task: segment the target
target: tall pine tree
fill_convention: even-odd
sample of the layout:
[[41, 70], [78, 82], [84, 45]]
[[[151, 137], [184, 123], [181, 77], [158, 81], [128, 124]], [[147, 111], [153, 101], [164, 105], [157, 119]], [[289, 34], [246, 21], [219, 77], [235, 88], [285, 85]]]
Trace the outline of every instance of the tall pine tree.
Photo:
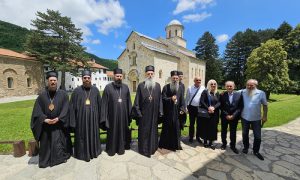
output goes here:
[[197, 42], [196, 46], [194, 50], [196, 51], [196, 56], [198, 59], [205, 60], [206, 62], [206, 73], [205, 78], [206, 76], [205, 82], [207, 83], [209, 79], [214, 79], [218, 82], [222, 82], [222, 64], [218, 58], [218, 53], [219, 49], [217, 45], [216, 44], [216, 40], [210, 32], [205, 32], [202, 36]]
[[226, 46], [224, 58], [225, 62], [224, 63], [224, 78], [227, 80], [233, 80], [235, 83], [238, 89], [244, 87], [245, 81], [245, 74], [247, 58], [248, 58], [253, 49], [259, 47], [261, 41], [259, 36], [258, 33], [250, 29], [248, 29], [244, 32], [237, 32], [230, 40], [227, 44]]
[[27, 39], [26, 44], [26, 50], [33, 56], [45, 64], [49, 64], [51, 69], [62, 72], [61, 83], [61, 89], [65, 89], [65, 72], [67, 71], [71, 72], [74, 70], [74, 66], [70, 62], [70, 60], [77, 61], [81, 61], [84, 63], [83, 55], [84, 49], [81, 45], [82, 37], [82, 33], [80, 29], [76, 28], [69, 17], [64, 17], [57, 11], [49, 10], [48, 8], [47, 13], [37, 12], [37, 18], [34, 20], [32, 20], [32, 24], [35, 28], [30, 34]]
[[277, 39], [281, 39], [285, 40], [286, 39], [288, 35], [293, 29], [291, 25], [284, 21], [279, 27], [274, 34], [273, 38], [279, 40]]

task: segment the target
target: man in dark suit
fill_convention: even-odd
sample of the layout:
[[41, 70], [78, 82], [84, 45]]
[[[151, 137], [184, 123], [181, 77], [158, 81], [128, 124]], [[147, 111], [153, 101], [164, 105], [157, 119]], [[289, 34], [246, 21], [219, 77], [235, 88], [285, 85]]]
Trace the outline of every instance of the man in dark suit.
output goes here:
[[230, 128], [230, 147], [234, 153], [238, 154], [239, 153], [237, 149], [236, 148], [236, 132], [238, 121], [240, 118], [241, 111], [243, 107], [243, 99], [241, 95], [241, 93], [237, 92], [234, 91], [235, 85], [233, 81], [227, 81], [225, 84], [226, 91], [220, 95], [221, 109], [221, 132], [222, 144], [221, 149], [224, 150], [226, 149], [227, 141], [226, 142], [228, 124]]

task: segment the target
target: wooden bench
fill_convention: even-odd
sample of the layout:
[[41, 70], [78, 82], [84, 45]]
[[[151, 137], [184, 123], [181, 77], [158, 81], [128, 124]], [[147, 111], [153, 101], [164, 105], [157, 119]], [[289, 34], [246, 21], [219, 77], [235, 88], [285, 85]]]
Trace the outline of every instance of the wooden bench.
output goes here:
[[0, 141], [0, 144], [12, 144], [13, 146], [13, 156], [16, 157], [20, 157], [26, 154], [25, 146], [25, 142], [24, 140], [21, 140], [17, 141]]

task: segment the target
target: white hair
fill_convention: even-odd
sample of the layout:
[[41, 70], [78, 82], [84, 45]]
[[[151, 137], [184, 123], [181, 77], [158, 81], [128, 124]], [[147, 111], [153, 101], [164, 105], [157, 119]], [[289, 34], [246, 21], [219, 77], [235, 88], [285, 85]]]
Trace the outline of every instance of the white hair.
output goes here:
[[216, 94], [218, 90], [218, 86], [217, 82], [213, 79], [212, 79], [208, 81], [207, 85], [206, 89], [207, 88], [209, 95], [211, 91], [211, 86], [209, 86], [213, 83], [217, 84], [216, 85], [215, 92], [214, 90], [213, 94]]

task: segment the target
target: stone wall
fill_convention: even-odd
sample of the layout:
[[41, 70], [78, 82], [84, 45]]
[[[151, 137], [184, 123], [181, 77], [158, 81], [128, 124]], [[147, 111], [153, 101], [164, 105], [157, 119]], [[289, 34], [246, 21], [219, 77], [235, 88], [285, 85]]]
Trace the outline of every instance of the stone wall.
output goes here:
[[[40, 62], [26, 59], [15, 58], [0, 56], [0, 98], [7, 97], [16, 96], [20, 96], [33, 95], [38, 94], [40, 90], [44, 87], [42, 65]], [[12, 78], [12, 86], [10, 89], [8, 86], [8, 78]]]

